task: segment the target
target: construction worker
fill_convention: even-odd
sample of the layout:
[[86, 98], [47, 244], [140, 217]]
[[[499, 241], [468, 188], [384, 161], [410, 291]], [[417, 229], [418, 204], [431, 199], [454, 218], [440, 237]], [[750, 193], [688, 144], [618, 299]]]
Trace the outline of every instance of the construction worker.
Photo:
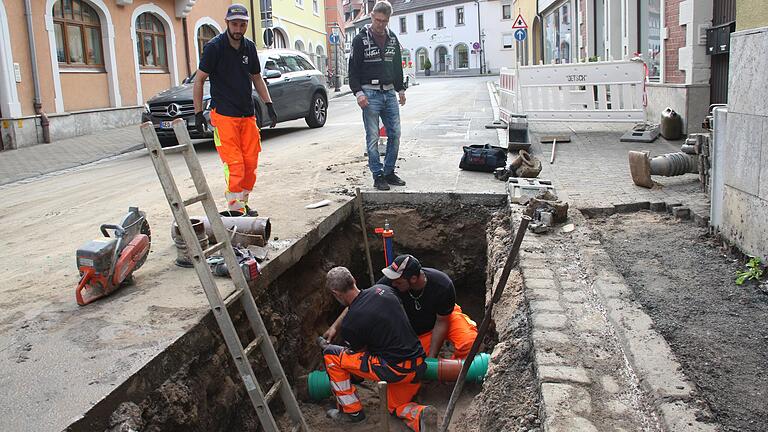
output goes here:
[[223, 163], [226, 186], [225, 196], [228, 210], [251, 216], [259, 214], [248, 206], [249, 196], [255, 184], [259, 153], [261, 149], [260, 134], [255, 115], [255, 106], [252, 97], [252, 83], [267, 108], [272, 128], [277, 124], [277, 116], [267, 86], [261, 75], [261, 67], [255, 44], [244, 36], [249, 20], [248, 10], [242, 4], [233, 4], [227, 8], [226, 18], [227, 30], [206, 44], [195, 76], [193, 94], [196, 127], [201, 133], [209, 128], [203, 109], [203, 89], [206, 79], [210, 77], [211, 110], [210, 117], [216, 148]]
[[416, 404], [411, 400], [420, 388], [419, 380], [426, 368], [424, 352], [409, 322], [398, 296], [393, 288], [383, 285], [376, 285], [363, 291], [359, 290], [351, 273], [344, 267], [335, 267], [326, 274], [326, 286], [332, 294], [346, 309], [338, 327], [345, 346], [330, 344], [320, 337], [326, 370], [330, 378], [332, 391], [336, 397], [338, 408], [329, 410], [326, 414], [339, 423], [356, 423], [365, 420], [363, 406], [351, 381], [351, 375], [365, 379], [387, 382], [388, 410], [402, 419], [412, 429], [417, 432], [437, 430], [437, 413], [434, 407]]
[[[390, 185], [401, 186], [407, 184], [395, 172], [401, 129], [398, 101], [401, 106], [406, 102], [403, 80], [402, 63], [400, 43], [394, 33], [386, 28], [393, 10], [389, 2], [382, 0], [374, 5], [371, 15], [371, 22], [353, 39], [349, 63], [349, 83], [351, 91], [355, 94], [363, 115], [369, 168], [373, 176], [375, 188], [379, 190], [390, 190]], [[387, 131], [387, 145], [384, 166], [381, 162], [377, 144], [379, 139], [379, 117]]]

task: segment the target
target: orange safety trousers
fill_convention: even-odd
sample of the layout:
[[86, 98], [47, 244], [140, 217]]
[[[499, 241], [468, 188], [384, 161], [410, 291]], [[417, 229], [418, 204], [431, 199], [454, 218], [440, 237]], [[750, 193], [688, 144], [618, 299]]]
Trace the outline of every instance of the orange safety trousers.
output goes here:
[[[224, 167], [225, 180], [227, 187], [227, 200], [240, 200], [244, 206], [247, 202], [247, 198], [242, 196], [251, 192], [256, 181], [256, 175], [259, 154], [261, 150], [260, 133], [255, 116], [245, 117], [231, 117], [218, 114], [214, 108], [211, 112], [211, 124], [214, 129], [214, 139], [216, 148]], [[229, 203], [231, 208], [233, 203]]]
[[[446, 336], [446, 340], [450, 341], [454, 346], [453, 359], [465, 359], [469, 353], [474, 342], [477, 336], [477, 327], [475, 322], [462, 312], [460, 305], [455, 305], [453, 312], [449, 316], [449, 327]], [[432, 331], [430, 331], [418, 336], [419, 339], [425, 352], [429, 354], [430, 350], [432, 335]]]
[[414, 403], [412, 399], [419, 390], [421, 383], [417, 381], [426, 367], [423, 357], [402, 362], [395, 365], [390, 365], [383, 359], [365, 352], [351, 352], [344, 347], [336, 345], [330, 345], [323, 350], [325, 367], [330, 379], [332, 390], [342, 411], [346, 413], [354, 413], [362, 410], [363, 406], [356, 392], [356, 388], [351, 382], [351, 375], [375, 381], [384, 381], [388, 382], [387, 389], [388, 409], [404, 421], [413, 431], [420, 432], [420, 416], [425, 406]]

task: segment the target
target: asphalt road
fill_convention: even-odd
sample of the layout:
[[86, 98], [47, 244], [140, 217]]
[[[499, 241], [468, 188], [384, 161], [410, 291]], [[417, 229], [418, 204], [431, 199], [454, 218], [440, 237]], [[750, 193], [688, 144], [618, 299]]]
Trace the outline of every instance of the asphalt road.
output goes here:
[[[168, 232], [172, 217], [149, 158], [142, 150], [104, 161], [0, 188], [0, 236], [3, 248], [0, 263], [0, 361], [0, 431], [60, 431], [195, 324], [209, 308], [194, 272], [171, 265], [176, 253]], [[349, 198], [342, 190], [353, 191], [355, 187], [370, 188], [372, 182], [366, 166], [361, 115], [352, 95], [331, 101], [328, 124], [322, 129], [309, 129], [299, 120], [265, 132], [255, 193], [255, 207], [273, 223], [273, 255], [298, 239]], [[487, 174], [462, 172], [458, 168], [462, 144], [497, 143], [496, 132], [482, 127], [493, 119], [487, 84], [492, 78], [427, 79], [408, 91], [408, 102], [402, 110], [402, 138], [398, 173], [409, 183], [401, 191], [503, 192], [504, 185]], [[87, 307], [77, 307], [73, 295], [78, 278], [74, 260], [76, 247], [99, 236], [98, 226], [103, 223], [117, 223], [130, 205], [145, 211], [153, 231], [152, 251], [146, 264], [135, 275], [137, 283]], [[222, 197], [224, 188], [220, 162], [212, 144], [203, 142], [195, 147], [214, 195]], [[186, 175], [178, 175], [182, 194], [192, 195], [192, 185]], [[305, 205], [324, 199], [333, 200], [333, 205], [309, 211]], [[179, 154], [170, 158], [172, 167], [180, 170], [184, 164]]]

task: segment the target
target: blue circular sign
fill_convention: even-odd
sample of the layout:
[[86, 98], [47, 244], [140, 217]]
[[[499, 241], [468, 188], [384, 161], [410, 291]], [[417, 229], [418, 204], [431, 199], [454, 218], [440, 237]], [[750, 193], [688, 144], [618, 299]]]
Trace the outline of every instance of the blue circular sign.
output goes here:
[[329, 39], [330, 43], [334, 45], [338, 44], [340, 39], [339, 35], [333, 33], [329, 35]]
[[527, 35], [527, 31], [524, 29], [518, 29], [514, 32], [514, 36], [517, 41], [521, 41], [521, 42], [525, 40]]

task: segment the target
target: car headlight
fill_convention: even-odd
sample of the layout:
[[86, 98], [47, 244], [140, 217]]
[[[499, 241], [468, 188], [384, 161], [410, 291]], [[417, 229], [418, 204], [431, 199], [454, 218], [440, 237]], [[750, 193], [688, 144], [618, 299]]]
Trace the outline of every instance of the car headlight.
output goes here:
[[150, 108], [148, 104], [149, 103], [145, 103], [144, 106], [144, 111], [146, 114], [150, 114]]

